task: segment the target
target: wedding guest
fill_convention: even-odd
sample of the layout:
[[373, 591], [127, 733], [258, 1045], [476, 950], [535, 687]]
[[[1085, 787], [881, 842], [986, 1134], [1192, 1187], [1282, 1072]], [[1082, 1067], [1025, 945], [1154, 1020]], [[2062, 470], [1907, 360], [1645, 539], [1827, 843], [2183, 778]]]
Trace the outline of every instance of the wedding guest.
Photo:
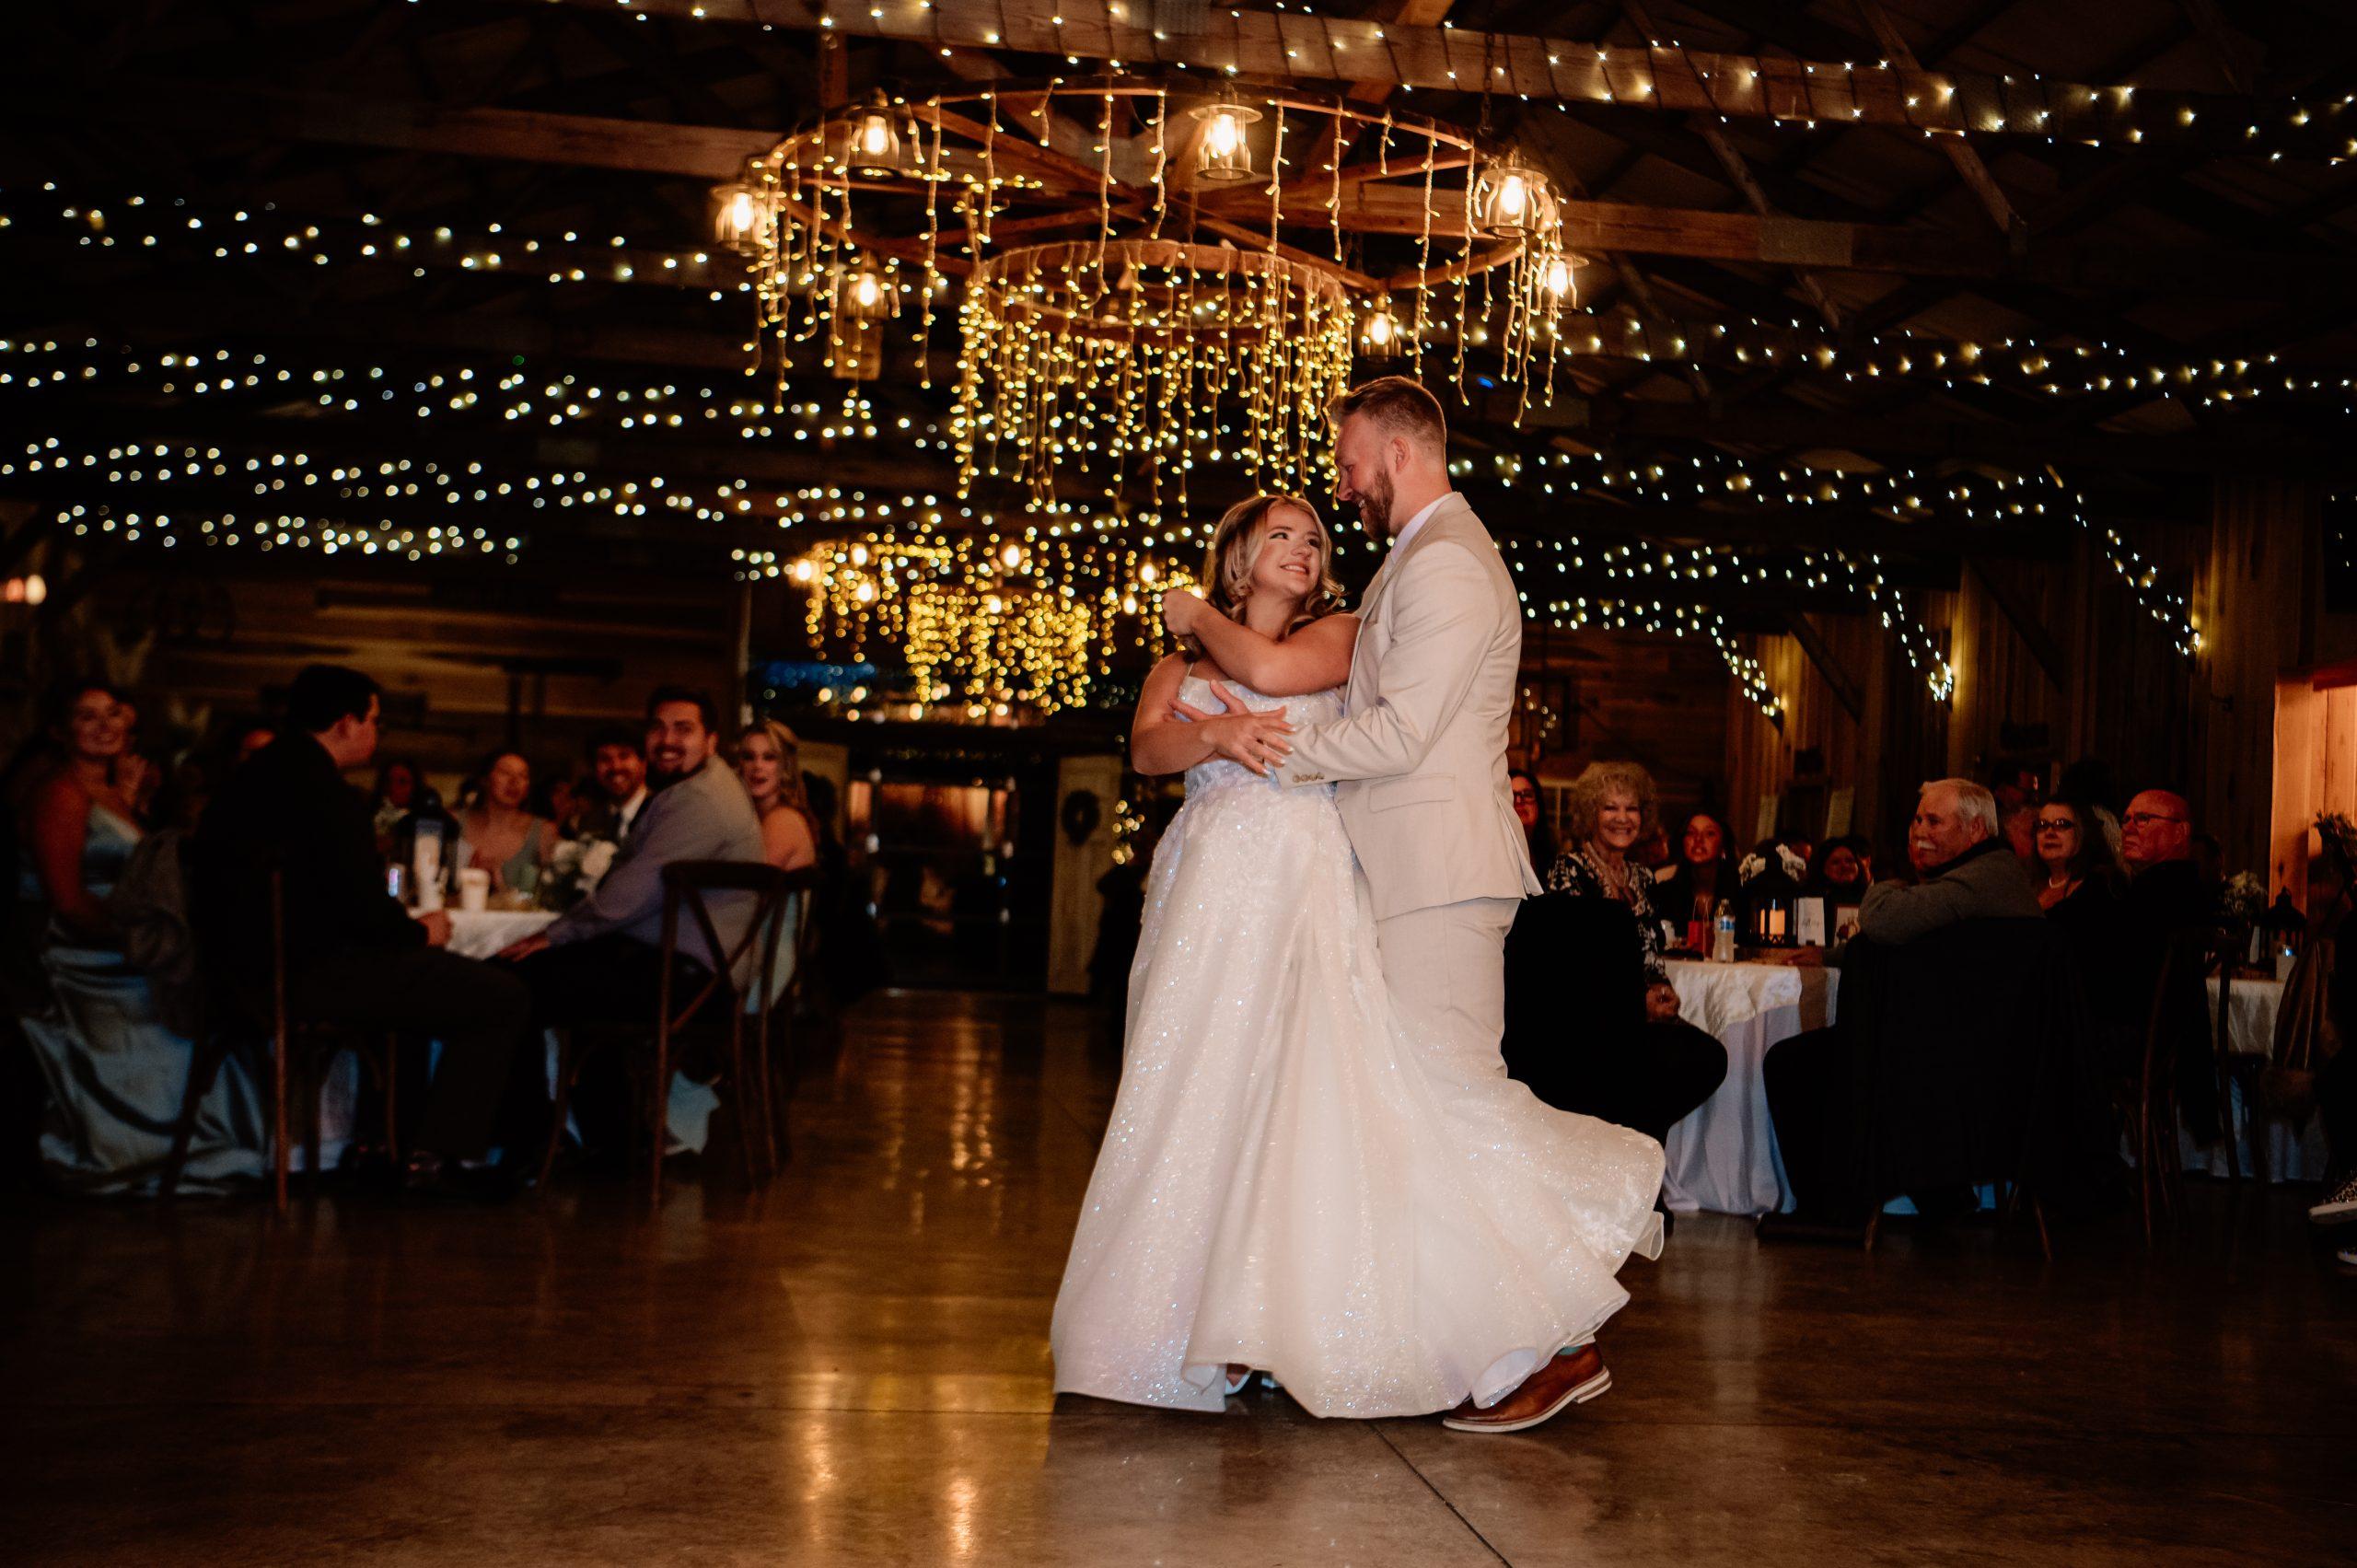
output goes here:
[[[533, 1000], [532, 1040], [545, 1028], [643, 1018], [652, 1027], [662, 982], [663, 867], [676, 861], [725, 860], [759, 864], [766, 859], [761, 826], [742, 785], [718, 756], [717, 709], [708, 694], [667, 685], [649, 695], [644, 753], [651, 793], [595, 889], [545, 930], [511, 946], [500, 957], [517, 962]], [[625, 1146], [630, 1112], [628, 1063], [616, 1051], [585, 1058], [574, 1103], [585, 1144], [609, 1156]], [[671, 975], [676, 997], [694, 996], [726, 955], [711, 948], [698, 922], [680, 922]], [[722, 949], [736, 947], [751, 912], [749, 895], [723, 892], [707, 900]]]
[[[1910, 827], [1908, 852], [1920, 881], [1875, 881], [1861, 903], [1860, 935], [1896, 947], [1972, 919], [2040, 916], [2038, 900], [2002, 833], [1992, 792], [1967, 779], [1951, 778], [1924, 784]], [[1788, 1183], [1804, 1225], [1861, 1220], [1864, 1196], [1856, 1191], [1863, 1122], [1852, 1094], [1859, 1073], [1855, 1042], [1836, 1028], [1805, 1030], [1769, 1048], [1762, 1076]], [[1919, 1211], [1941, 1214], [1970, 1209], [1968, 1193], [1915, 1194]], [[1763, 1236], [1782, 1227], [1763, 1224]]]
[[555, 835], [561, 838], [573, 836], [585, 804], [575, 777], [572, 772], [552, 772], [537, 784], [528, 801], [528, 809], [548, 822]]
[[487, 757], [479, 770], [480, 792], [471, 806], [459, 814], [461, 856], [458, 864], [491, 872], [494, 889], [529, 894], [537, 889], [540, 872], [552, 851], [556, 835], [552, 824], [527, 808], [532, 783], [529, 761], [515, 750], [500, 750]]
[[278, 738], [277, 729], [268, 725], [257, 724], [249, 726], [239, 734], [233, 750], [233, 765], [241, 765]]
[[372, 825], [382, 853], [389, 854], [394, 832], [403, 818], [415, 808], [424, 774], [412, 758], [396, 756], [386, 759], [379, 767], [370, 800]]
[[485, 1157], [530, 994], [511, 972], [445, 951], [450, 919], [439, 911], [415, 918], [387, 892], [366, 802], [343, 775], [368, 763], [377, 746], [382, 695], [372, 678], [348, 668], [311, 664], [297, 674], [287, 694], [286, 730], [232, 774], [208, 809], [196, 838], [195, 925], [218, 980], [254, 1018], [268, 1018], [273, 971], [271, 871], [282, 872], [287, 1007], [294, 1019], [385, 1030], [439, 1043], [441, 1053], [401, 1177], [410, 1191], [441, 1195], [464, 1191], [454, 1166]]
[[1831, 905], [1858, 905], [1873, 883], [1870, 845], [1862, 835], [1846, 835], [1831, 838], [1818, 845], [1803, 889], [1803, 896], [1823, 898]]
[[[2130, 875], [2120, 903], [2121, 918], [2111, 1016], [2115, 1072], [2137, 1072], [2169, 953], [2189, 940], [2207, 940], [2213, 928], [2216, 904], [2195, 857], [2193, 813], [2184, 797], [2171, 791], [2147, 788], [2131, 798], [2121, 819], [2121, 854]], [[2198, 1141], [2211, 1142], [2221, 1126], [2216, 1075], [2210, 1059], [2209, 1028], [2202, 1016], [2200, 981], [2173, 986], [2162, 1010], [2163, 1054], [2173, 1063], [2186, 1120]]]
[[1681, 836], [1676, 868], [1660, 884], [1653, 900], [1656, 911], [1682, 931], [1694, 921], [1711, 922], [1721, 900], [1736, 899], [1738, 892], [1724, 826], [1709, 813], [1696, 812], [1688, 818]]
[[2042, 772], [2029, 764], [2009, 760], [2000, 762], [1992, 771], [1991, 788], [2000, 823], [2000, 831], [2014, 856], [2034, 878], [2039, 874], [2039, 865], [2036, 848], [2036, 819], [2045, 793]]
[[646, 761], [642, 736], [619, 727], [607, 727], [592, 735], [586, 749], [594, 786], [581, 814], [579, 830], [585, 836], [605, 838], [618, 842], [627, 836], [648, 798]]
[[1909, 835], [1909, 857], [1920, 879], [1912, 884], [1887, 880], [1873, 884], [1861, 901], [1860, 935], [1881, 943], [1898, 946], [1968, 919], [2039, 915], [2038, 901], [2008, 842], [2002, 837], [1992, 792], [1968, 780], [1953, 777], [1923, 784]]
[[[102, 682], [61, 684], [45, 705], [43, 729], [52, 751], [28, 812], [29, 860], [50, 916], [38, 953], [47, 995], [17, 1019], [47, 1092], [38, 1144], [40, 1159], [52, 1183], [79, 1193], [151, 1191], [173, 1140], [193, 1054], [186, 1021], [124, 950], [125, 932], [112, 902], [145, 838], [123, 784], [126, 705]], [[219, 1189], [261, 1173], [259, 1100], [250, 1077], [235, 1062], [225, 1064], [199, 1107], [180, 1182], [195, 1189]], [[159, 842], [167, 854], [178, 838], [168, 832]]]
[[[1644, 1046], [1637, 1057], [1609, 1056], [1583, 1063], [1584, 1072], [1568, 1074], [1560, 1098], [1578, 1101], [1559, 1106], [1632, 1128], [1662, 1142], [1672, 1126], [1714, 1093], [1727, 1072], [1727, 1053], [1718, 1040], [1678, 1017], [1679, 1000], [1663, 965], [1664, 934], [1651, 900], [1653, 875], [1628, 854], [1658, 821], [1654, 783], [1645, 769], [1630, 762], [1598, 762], [1583, 771], [1568, 791], [1566, 828], [1570, 842], [1548, 873], [1549, 891], [1614, 901], [1626, 909], [1636, 924], [1645, 1019]], [[1576, 1015], [1577, 999], [1569, 997], [1570, 1016]]]
[[818, 843], [816, 823], [804, 790], [796, 738], [784, 724], [772, 719], [749, 726], [737, 736], [737, 772], [761, 820], [766, 859], [781, 870], [797, 870], [816, 863]]
[[1514, 811], [1526, 834], [1527, 848], [1535, 872], [1543, 876], [1553, 865], [1557, 854], [1553, 830], [1544, 819], [1543, 795], [1536, 776], [1527, 770], [1510, 770], [1508, 776]]
[[2059, 796], [2041, 808], [2035, 822], [2037, 856], [2042, 874], [2037, 894], [2040, 906], [2053, 915], [2071, 900], [2082, 899], [2108, 906], [2116, 900], [2126, 875], [2119, 856], [2119, 826], [2105, 808]]

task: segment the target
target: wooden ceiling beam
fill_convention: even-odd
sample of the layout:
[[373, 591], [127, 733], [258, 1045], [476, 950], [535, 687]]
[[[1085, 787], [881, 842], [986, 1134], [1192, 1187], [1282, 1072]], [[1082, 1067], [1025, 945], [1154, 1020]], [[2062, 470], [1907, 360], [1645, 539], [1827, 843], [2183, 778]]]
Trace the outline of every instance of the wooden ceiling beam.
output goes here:
[[[2024, 88], [1989, 73], [1880, 69], [1847, 58], [1817, 61], [1627, 47], [1291, 12], [1209, 8], [1199, 34], [1157, 26], [1153, 7], [1107, 0], [933, 0], [933, 4], [835, 7], [822, 0], [633, 0], [634, 12], [702, 23], [777, 27], [904, 41], [939, 48], [1000, 49], [1055, 57], [1179, 66], [1270, 80], [1384, 84], [1442, 91], [1494, 91], [1541, 99], [1613, 103], [1634, 111], [1684, 111], [1884, 127], [1914, 135], [2123, 137], [2133, 128], [2165, 145], [2194, 144], [2320, 157], [2340, 155], [2341, 133], [2318, 120], [2292, 124], [2272, 101], [2236, 95], [2115, 92], [2116, 83], [2049, 84], [2040, 109], [2018, 110]], [[610, 12], [610, 0], [553, 0]], [[2244, 125], [2262, 123], [2261, 137], [2246, 138]]]

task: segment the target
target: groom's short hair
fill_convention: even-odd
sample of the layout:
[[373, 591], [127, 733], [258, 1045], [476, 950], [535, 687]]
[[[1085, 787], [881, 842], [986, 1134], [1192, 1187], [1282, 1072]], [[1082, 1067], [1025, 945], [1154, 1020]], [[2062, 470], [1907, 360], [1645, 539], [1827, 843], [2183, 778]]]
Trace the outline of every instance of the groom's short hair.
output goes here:
[[1364, 382], [1330, 401], [1328, 409], [1329, 420], [1337, 429], [1350, 417], [1360, 414], [1371, 419], [1386, 436], [1399, 436], [1446, 459], [1447, 424], [1439, 401], [1417, 381], [1404, 376], [1387, 376]]

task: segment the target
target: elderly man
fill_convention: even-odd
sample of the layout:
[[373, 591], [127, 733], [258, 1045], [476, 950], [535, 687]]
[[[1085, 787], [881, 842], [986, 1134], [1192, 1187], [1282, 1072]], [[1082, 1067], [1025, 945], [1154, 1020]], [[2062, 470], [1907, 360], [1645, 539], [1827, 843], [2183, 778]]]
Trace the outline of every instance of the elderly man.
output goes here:
[[[1912, 884], [1880, 881], [1868, 889], [1860, 909], [1860, 936], [1887, 946], [1902, 946], [1971, 919], [2040, 918], [2035, 890], [2000, 830], [1994, 796], [1972, 781], [1950, 778], [1924, 784], [1910, 826], [1908, 853], [1920, 879]], [[1760, 1227], [1764, 1237], [1793, 1229], [1814, 1230], [1852, 1225], [1863, 1221], [1868, 1196], [1859, 1190], [1863, 1123], [1852, 1096], [1859, 1073], [1852, 1040], [1833, 1028], [1797, 1035], [1771, 1048], [1763, 1065], [1764, 1082], [1795, 1214], [1782, 1224], [1772, 1215]], [[1919, 1210], [1968, 1207], [1968, 1194], [1915, 1194]]]
[[[2169, 949], [2181, 937], [2208, 937], [2215, 912], [2195, 854], [2195, 825], [2185, 797], [2165, 789], [2146, 789], [2132, 796], [2121, 819], [2121, 850], [2131, 877], [2122, 900], [2118, 970], [2109, 984], [2113, 1071], [2130, 1075], [2138, 1071]], [[2173, 985], [2161, 1016], [2164, 1054], [2176, 1063], [2179, 1095], [2187, 1121], [2199, 1139], [2213, 1137], [2220, 1124], [2215, 1074], [2210, 1063], [2210, 1036], [2198, 981]]]
[[1952, 778], [1924, 784], [1909, 834], [1909, 857], [1921, 879], [1913, 884], [1886, 880], [1868, 889], [1860, 909], [1860, 935], [1896, 947], [1965, 920], [1988, 917], [2036, 917], [2042, 913], [2030, 883], [2002, 835], [1992, 792], [1970, 781]]
[[2165, 790], [2146, 789], [2131, 798], [2121, 819], [2121, 853], [2131, 877], [2128, 899], [2132, 919], [2161, 931], [2204, 926], [2212, 912], [2194, 853], [2195, 835], [2189, 806], [2182, 796]]

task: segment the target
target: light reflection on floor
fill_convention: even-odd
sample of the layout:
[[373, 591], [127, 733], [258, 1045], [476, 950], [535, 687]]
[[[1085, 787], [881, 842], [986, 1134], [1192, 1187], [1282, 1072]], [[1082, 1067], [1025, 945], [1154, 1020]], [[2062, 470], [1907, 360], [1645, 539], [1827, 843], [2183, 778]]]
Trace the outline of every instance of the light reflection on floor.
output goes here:
[[348, 1198], [306, 1205], [283, 1227], [249, 1204], [19, 1205], [1, 1222], [17, 1267], [1, 1289], [0, 1472], [11, 1481], [10, 1561], [277, 1563], [342, 1556], [405, 1562], [1632, 1563], [2346, 1562], [2357, 1556], [2350, 1439], [2357, 1426], [2357, 1280], [2317, 1264], [2289, 1195], [2197, 1191], [2193, 1234], [2154, 1256], [2116, 1230], [2062, 1237], [2057, 1263], [1981, 1234], [1930, 1245], [1900, 1235], [1882, 1253], [1757, 1249], [1735, 1220], [1682, 1221], [1661, 1264], [1630, 1266], [1635, 1302], [1607, 1334], [1614, 1393], [1532, 1435], [1476, 1440], [1420, 1422], [1318, 1423], [1276, 1395], [1254, 1394], [1218, 1416], [1179, 1416], [1051, 1397], [1046, 1319], [1116, 1071], [1076, 1006], [940, 994], [878, 998], [855, 1016], [840, 1053], [806, 1064], [787, 1177], [758, 1197], [681, 1180], [656, 1216], [620, 1188], [575, 1188], [505, 1211], [417, 1212]]

